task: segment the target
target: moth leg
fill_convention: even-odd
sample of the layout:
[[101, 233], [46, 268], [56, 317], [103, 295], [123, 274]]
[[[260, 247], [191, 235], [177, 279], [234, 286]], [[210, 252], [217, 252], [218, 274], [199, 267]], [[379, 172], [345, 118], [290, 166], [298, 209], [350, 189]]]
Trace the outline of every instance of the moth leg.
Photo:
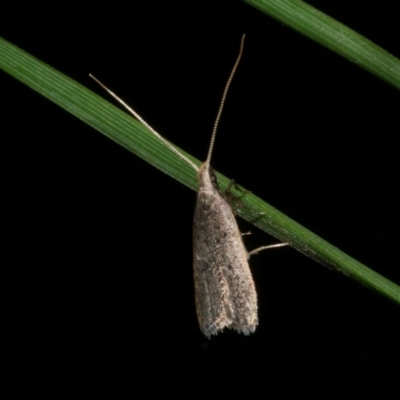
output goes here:
[[[224, 198], [227, 200], [233, 211], [235, 215], [236, 213], [235, 209], [236, 210], [244, 207], [244, 205], [241, 200], [241, 196], [242, 197], [248, 193], [252, 193], [242, 188], [232, 179], [223, 194]], [[240, 197], [236, 195], [232, 192], [232, 188], [233, 186], [236, 191], [243, 193]]]
[[253, 250], [248, 253], [248, 258], [250, 258], [250, 256], [254, 254], [258, 254], [260, 251], [273, 248], [283, 247], [289, 245], [289, 243], [280, 243], [276, 244], [264, 246], [259, 247]]
[[231, 194], [232, 194], [232, 187], [233, 187], [239, 192], [243, 193], [244, 195], [251, 192], [240, 187], [235, 181], [236, 180], [231, 179], [231, 180], [228, 186], [225, 191], [225, 195], [228, 196]]
[[[250, 208], [244, 205], [241, 199], [248, 194], [252, 193], [252, 192], [241, 187], [232, 179], [223, 194], [224, 197], [228, 202], [231, 207], [234, 214], [236, 214], [236, 210], [244, 208], [250, 211]], [[255, 218], [256, 220], [266, 214], [264, 212], [257, 212]], [[236, 195], [232, 192], [232, 186], [237, 191], [241, 193], [240, 197]]]

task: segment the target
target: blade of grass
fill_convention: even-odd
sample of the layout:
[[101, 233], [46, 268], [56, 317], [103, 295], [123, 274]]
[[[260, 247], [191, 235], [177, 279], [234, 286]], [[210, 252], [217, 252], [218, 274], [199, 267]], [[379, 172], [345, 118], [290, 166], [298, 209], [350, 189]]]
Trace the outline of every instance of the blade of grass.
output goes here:
[[[21, 50], [4, 40], [0, 38], [0, 68], [57, 104], [110, 138], [169, 175], [197, 191], [196, 175], [191, 168], [157, 140], [145, 127], [128, 115], [81, 85]], [[400, 304], [400, 287], [352, 258], [286, 216], [254, 195], [249, 193], [243, 198], [243, 202], [246, 206], [239, 212], [242, 217], [284, 242], [288, 242], [294, 248], [324, 265], [339, 271], [385, 296]], [[218, 175], [222, 190], [226, 188], [231, 180], [219, 174]], [[199, 161], [182, 151], [186, 155], [199, 165]], [[254, 222], [254, 215], [259, 215]]]
[[366, 38], [339, 22], [304, 2], [297, 0], [242, 0], [260, 11], [283, 23], [304, 35], [346, 58], [361, 67], [398, 89], [400, 88], [400, 63], [398, 59]]

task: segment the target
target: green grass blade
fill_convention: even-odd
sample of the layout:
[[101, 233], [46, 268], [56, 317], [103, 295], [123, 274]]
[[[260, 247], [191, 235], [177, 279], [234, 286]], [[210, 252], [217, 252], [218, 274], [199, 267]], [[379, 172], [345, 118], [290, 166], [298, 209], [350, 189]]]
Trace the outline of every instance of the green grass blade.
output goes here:
[[[98, 130], [108, 137], [169, 175], [195, 190], [197, 189], [196, 175], [192, 168], [185, 163], [163, 145], [143, 126], [124, 112], [76, 82], [43, 63], [4, 40], [0, 39], [0, 68], [62, 107], [80, 119]], [[312, 233], [254, 195], [246, 194], [242, 200], [245, 205], [240, 212], [241, 216], [282, 241], [287, 242], [299, 251], [324, 265], [339, 271], [400, 304], [400, 287], [377, 273], [371, 270]], [[230, 180], [224, 176], [218, 175], [220, 184], [222, 189], [226, 188]], [[194, 162], [200, 164], [198, 160], [188, 155]]]
[[313, 40], [339, 54], [383, 80], [398, 89], [400, 88], [400, 60], [361, 35], [339, 22], [304, 2], [297, 0], [243, 0], [257, 9], [290, 27]]
[[[98, 130], [111, 139], [127, 149], [186, 185], [193, 189], [197, 188], [197, 183], [191, 168], [177, 158], [153, 137], [142, 124], [129, 116], [126, 112], [122, 111], [88, 89], [6, 41], [0, 37], [0, 68], [91, 126]], [[91, 81], [88, 75], [88, 82]], [[98, 85], [93, 82], [94, 86]]]

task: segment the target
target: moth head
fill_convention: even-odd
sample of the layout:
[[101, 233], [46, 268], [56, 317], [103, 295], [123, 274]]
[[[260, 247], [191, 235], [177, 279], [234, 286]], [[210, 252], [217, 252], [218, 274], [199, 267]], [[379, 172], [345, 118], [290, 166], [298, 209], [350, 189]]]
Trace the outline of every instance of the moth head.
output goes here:
[[199, 184], [199, 189], [203, 188], [208, 189], [213, 188], [219, 191], [219, 189], [216, 175], [215, 174], [212, 167], [206, 162], [204, 162], [201, 166], [198, 172], [197, 176]]

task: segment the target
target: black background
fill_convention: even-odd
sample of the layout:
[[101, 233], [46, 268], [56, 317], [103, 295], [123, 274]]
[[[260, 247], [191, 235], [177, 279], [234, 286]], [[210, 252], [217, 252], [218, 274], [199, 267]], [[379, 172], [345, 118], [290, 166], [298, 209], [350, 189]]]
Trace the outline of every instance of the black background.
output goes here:
[[[11, 355], [8, 366], [15, 389], [24, 388], [28, 377], [42, 389], [119, 392], [200, 397], [267, 395], [271, 398], [300, 397], [335, 398], [347, 394], [388, 393], [397, 375], [400, 331], [399, 306], [341, 275], [334, 273], [290, 248], [271, 250], [250, 260], [258, 292], [260, 326], [250, 338], [227, 331], [209, 341], [200, 333], [195, 314], [192, 275], [191, 233], [195, 193], [158, 171], [14, 79], [0, 71], [2, 131], [1, 135], [2, 201], [2, 259], [3, 327], [8, 339], [4, 342]], [[303, 225], [384, 276], [400, 284], [398, 187], [399, 115], [400, 96], [397, 90], [342, 58], [239, 1], [153, 2], [90, 7], [21, 5], [0, 12], [1, 36], [91, 89], [107, 97], [87, 75], [93, 73], [117, 93], [164, 136], [200, 159], [204, 159], [223, 86], [236, 56], [242, 32], [247, 34], [244, 56], [226, 103], [213, 158], [213, 166]], [[400, 26], [391, 2], [385, 0], [371, 6], [362, 1], [317, 1], [309, 2], [400, 57]], [[277, 241], [240, 220], [240, 228], [254, 232], [245, 242], [248, 248]]]

